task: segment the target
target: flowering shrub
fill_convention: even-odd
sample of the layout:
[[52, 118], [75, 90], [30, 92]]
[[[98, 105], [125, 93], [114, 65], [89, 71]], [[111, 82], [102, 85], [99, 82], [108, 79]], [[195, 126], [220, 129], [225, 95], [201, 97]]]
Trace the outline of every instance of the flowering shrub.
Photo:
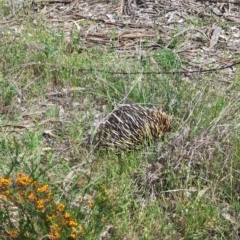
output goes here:
[[0, 204], [1, 212], [4, 222], [2, 222], [0, 230], [2, 235], [7, 238], [16, 238], [20, 239], [41, 237], [45, 234], [44, 238], [46, 237], [51, 240], [60, 239], [67, 239], [65, 238], [75, 239], [84, 235], [83, 229], [82, 225], [77, 222], [67, 210], [65, 204], [61, 203], [56, 203], [53, 199], [51, 190], [49, 188], [48, 184], [41, 184], [23, 173], [19, 173], [15, 180], [5, 177], [0, 178]]

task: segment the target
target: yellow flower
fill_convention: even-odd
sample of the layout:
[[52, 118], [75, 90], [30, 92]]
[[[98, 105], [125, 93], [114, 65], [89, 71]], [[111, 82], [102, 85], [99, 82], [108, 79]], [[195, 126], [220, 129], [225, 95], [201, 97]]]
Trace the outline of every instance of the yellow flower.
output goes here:
[[33, 179], [27, 176], [22, 173], [19, 173], [16, 180], [16, 184], [19, 186], [27, 186], [32, 183], [33, 180], [31, 180]]
[[47, 220], [51, 222], [53, 222], [56, 218], [56, 216], [54, 215], [47, 215]]
[[66, 213], [65, 212], [64, 217], [65, 220], [69, 220], [71, 217], [72, 216], [68, 213]]
[[45, 200], [41, 199], [37, 201], [36, 204], [36, 208], [39, 210], [44, 208], [44, 201]]
[[93, 208], [94, 204], [92, 201], [89, 201], [88, 203], [88, 207], [91, 208]]
[[10, 185], [11, 181], [9, 178], [0, 178], [0, 190], [3, 189], [4, 190]]
[[7, 232], [10, 238], [17, 238], [18, 236], [18, 232], [15, 230], [11, 230], [7, 231]]
[[81, 232], [83, 231], [83, 228], [81, 224], [78, 226], [78, 231]]
[[57, 213], [63, 212], [65, 209], [65, 205], [63, 204], [58, 204], [57, 207]]
[[60, 239], [59, 229], [60, 231], [60, 229], [58, 225], [56, 224], [52, 225], [50, 228], [49, 239], [53, 240], [58, 239]]
[[76, 227], [77, 226], [77, 222], [74, 220], [70, 220], [69, 222], [69, 226], [72, 228]]
[[10, 193], [10, 192], [11, 191], [7, 190], [3, 192], [2, 193], [1, 195], [3, 199], [7, 199], [9, 197]]
[[43, 187], [38, 187], [37, 190], [37, 192], [48, 192], [49, 191], [47, 183], [46, 185], [41, 186]]
[[73, 239], [76, 239], [76, 235], [77, 234], [73, 233], [69, 236]]
[[100, 187], [104, 194], [105, 193], [106, 195], [107, 191], [105, 183], [104, 185], [103, 183]]
[[70, 236], [71, 237], [74, 239], [76, 239], [78, 235], [79, 236], [84, 234], [82, 225], [80, 223], [77, 228], [72, 228], [72, 232]]
[[31, 193], [28, 197], [30, 201], [36, 201], [37, 199], [35, 195], [33, 194], [35, 193]]
[[47, 193], [46, 200], [49, 201], [51, 197], [51, 193], [50, 191]]

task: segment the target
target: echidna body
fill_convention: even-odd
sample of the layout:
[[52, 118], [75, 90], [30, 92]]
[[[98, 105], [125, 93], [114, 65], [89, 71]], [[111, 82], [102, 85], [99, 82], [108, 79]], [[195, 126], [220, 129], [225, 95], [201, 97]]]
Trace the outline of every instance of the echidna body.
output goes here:
[[172, 126], [171, 120], [169, 116], [164, 112], [158, 109], [152, 109], [144, 108], [137, 104], [131, 105], [122, 105], [109, 114], [104, 122], [100, 124], [96, 135], [94, 139], [94, 143], [106, 149], [129, 150], [141, 144], [146, 141], [150, 142], [155, 140], [171, 130]]

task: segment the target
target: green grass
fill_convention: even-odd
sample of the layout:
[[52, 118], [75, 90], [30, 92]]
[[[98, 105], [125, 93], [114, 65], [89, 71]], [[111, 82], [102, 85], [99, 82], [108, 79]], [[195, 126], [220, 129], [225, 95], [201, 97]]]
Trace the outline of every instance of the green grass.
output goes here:
[[[80, 37], [74, 34], [70, 42], [66, 43], [64, 33], [60, 30], [47, 28], [40, 17], [33, 23], [30, 19], [25, 20], [22, 29], [15, 39], [12, 28], [5, 25], [0, 45], [0, 156], [0, 191], [6, 198], [0, 197], [0, 222], [5, 223], [0, 226], [0, 233], [4, 239], [42, 239], [53, 230], [54, 223], [61, 225], [61, 229], [54, 229], [61, 235], [61, 239], [66, 239], [75, 231], [63, 216], [68, 212], [73, 220], [84, 229], [79, 232], [78, 239], [103, 239], [109, 236], [113, 239], [237, 239], [239, 235], [239, 220], [240, 210], [239, 199], [240, 115], [239, 88], [240, 82], [239, 75], [228, 85], [220, 81], [221, 72], [193, 77], [191, 82], [183, 80], [181, 75], [152, 75], [138, 74], [114, 75], [108, 72], [143, 72], [164, 70], [171, 71], [179, 70], [186, 60], [174, 52], [174, 46], [183, 40], [178, 36], [169, 49], [160, 49], [148, 54], [142, 62], [135, 58], [130, 58], [127, 53], [118, 54], [109, 47], [104, 51], [97, 47], [87, 48], [79, 44]], [[94, 129], [94, 124], [119, 104], [125, 102], [138, 103], [144, 106], [164, 108], [173, 117], [174, 129], [163, 141], [118, 157], [114, 152], [91, 152], [87, 145], [89, 133]], [[16, 181], [17, 175], [22, 172], [42, 187], [47, 184], [51, 192], [51, 196], [42, 209], [27, 199], [32, 192], [41, 200], [47, 197], [31, 184], [19, 187]], [[5, 5], [1, 10], [0, 17], [7, 16], [10, 11]], [[58, 204], [65, 204], [65, 210], [61, 212], [57, 210]], [[12, 184], [5, 187], [3, 179], [11, 179]], [[46, 219], [54, 214], [58, 217], [58, 221]], [[15, 18], [24, 16], [21, 10]], [[79, 69], [94, 69], [91, 71], [79, 71]], [[10, 191], [8, 196], [4, 190]], [[24, 190], [26, 194], [19, 194]]]

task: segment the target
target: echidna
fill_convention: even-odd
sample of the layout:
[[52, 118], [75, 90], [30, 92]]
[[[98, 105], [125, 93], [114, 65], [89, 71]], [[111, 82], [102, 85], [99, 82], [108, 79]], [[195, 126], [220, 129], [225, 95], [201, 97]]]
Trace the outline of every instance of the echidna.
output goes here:
[[172, 128], [172, 123], [170, 117], [164, 112], [158, 109], [150, 109], [141, 107], [140, 105], [134, 104], [132, 105], [126, 104], [120, 106], [107, 116], [105, 121], [101, 123], [94, 138], [93, 143], [105, 149], [128, 150], [133, 148], [145, 142], [145, 141], [150, 142], [156, 140], [159, 136], [163, 137], [165, 133], [170, 131]]

